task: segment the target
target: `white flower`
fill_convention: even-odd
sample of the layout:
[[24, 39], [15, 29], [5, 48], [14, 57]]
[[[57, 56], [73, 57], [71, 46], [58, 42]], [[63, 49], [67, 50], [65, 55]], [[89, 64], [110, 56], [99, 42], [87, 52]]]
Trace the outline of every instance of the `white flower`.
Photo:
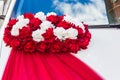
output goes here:
[[43, 21], [47, 20], [46, 19], [46, 17], [44, 13], [43, 12], [39, 12], [35, 14], [35, 17]]
[[22, 15], [20, 15], [16, 18], [19, 20], [24, 19], [24, 16]]
[[48, 15], [46, 16], [55, 15], [55, 16], [58, 15], [54, 12], [51, 12], [46, 14]]
[[51, 22], [47, 21], [43, 21], [40, 26], [42, 30], [46, 31], [48, 28], [54, 28], [55, 27]]
[[72, 17], [68, 16], [64, 16], [63, 21], [65, 20], [66, 21], [70, 23], [72, 23]]
[[18, 27], [13, 27], [11, 31], [11, 35], [16, 36], [20, 35], [19, 34], [19, 30]]
[[21, 29], [29, 23], [29, 19], [21, 19], [14, 25], [13, 26], [13, 27], [11, 31], [11, 34], [14, 36], [18, 36], [19, 34], [19, 29]]
[[78, 26], [84, 30], [82, 31], [86, 31], [84, 29], [84, 26], [78, 18], [73, 18], [69, 16], [64, 16], [64, 19], [63, 20], [67, 21], [67, 22], [75, 24], [77, 26]]
[[66, 30], [65, 29], [61, 27], [56, 27], [58, 28], [54, 29], [54, 31], [53, 31], [55, 36], [59, 39], [61, 40], [65, 40]]
[[19, 27], [17, 28], [21, 29], [29, 23], [29, 19], [22, 19], [20, 20], [16, 23], [14, 27]]
[[66, 33], [65, 38], [76, 39], [78, 34], [78, 31], [77, 30], [73, 28], [70, 28], [66, 30]]
[[32, 34], [33, 40], [34, 40], [38, 42], [45, 40], [43, 39], [45, 38], [41, 35], [46, 32], [45, 31], [38, 29], [35, 31], [34, 30]]
[[72, 18], [72, 23], [73, 23], [77, 26], [78, 26], [83, 29], [84, 32], [84, 26], [79, 19], [75, 18], [73, 20]]
[[54, 34], [58, 39], [63, 40], [64, 40], [68, 38], [72, 39], [76, 39], [78, 34], [78, 31], [76, 29], [72, 28], [70, 28], [66, 30], [65, 29], [61, 27], [56, 27], [58, 28], [54, 29]]

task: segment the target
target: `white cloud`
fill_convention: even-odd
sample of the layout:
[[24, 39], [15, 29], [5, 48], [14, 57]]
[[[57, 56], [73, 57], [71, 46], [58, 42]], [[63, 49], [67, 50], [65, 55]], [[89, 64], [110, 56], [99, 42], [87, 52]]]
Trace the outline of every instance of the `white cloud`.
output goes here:
[[58, 0], [54, 0], [53, 3], [54, 7], [55, 5], [56, 10], [58, 10], [62, 13], [70, 16], [79, 18], [80, 20], [85, 22], [85, 23], [93, 25], [102, 24], [108, 24], [108, 22], [105, 8], [104, 1], [102, 0], [89, 0], [92, 2], [83, 4], [79, 2], [77, 1], [79, 0], [75, 0], [76, 3], [69, 3], [65, 2], [69, 0], [63, 0], [65, 1], [61, 2]]

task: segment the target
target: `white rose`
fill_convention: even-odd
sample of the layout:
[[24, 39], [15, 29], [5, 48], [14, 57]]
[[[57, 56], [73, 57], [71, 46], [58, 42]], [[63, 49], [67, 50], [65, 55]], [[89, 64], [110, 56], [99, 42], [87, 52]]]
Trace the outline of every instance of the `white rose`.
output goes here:
[[63, 21], [65, 20], [66, 21], [70, 23], [72, 22], [72, 17], [70, 16], [64, 16]]
[[19, 34], [19, 30], [18, 27], [13, 27], [11, 31], [11, 35], [16, 36], [20, 35]]
[[77, 26], [78, 26], [83, 29], [84, 32], [85, 30], [84, 31], [84, 26], [81, 22], [80, 19], [76, 18], [73, 18], [69, 16], [64, 16], [64, 19], [63, 20], [67, 21], [67, 22], [75, 24]]
[[24, 19], [24, 16], [22, 15], [20, 15], [16, 18], [19, 20]]
[[76, 39], [78, 34], [78, 31], [77, 30], [73, 28], [70, 28], [66, 30], [66, 33], [65, 38]]
[[45, 38], [41, 35], [46, 32], [39, 29], [35, 30], [37, 31], [33, 31], [32, 35], [33, 39], [34, 40], [38, 42], [45, 40], [43, 39]]
[[72, 23], [73, 23], [77, 26], [78, 26], [83, 29], [84, 32], [84, 26], [79, 19], [75, 18], [73, 20], [72, 18]]
[[53, 31], [55, 36], [59, 39], [61, 40], [65, 40], [66, 30], [65, 29], [61, 27], [56, 27], [58, 28], [54, 29], [54, 31]]
[[45, 31], [49, 28], [54, 28], [55, 27], [51, 22], [47, 21], [43, 21], [40, 25], [41, 29]]
[[47, 20], [46, 19], [46, 17], [44, 13], [43, 12], [39, 12], [35, 14], [35, 17], [43, 21]]
[[48, 15], [46, 16], [55, 15], [55, 16], [58, 15], [54, 12], [51, 12], [46, 14]]
[[11, 34], [14, 36], [18, 36], [19, 34], [19, 29], [21, 29], [29, 23], [29, 19], [21, 19], [14, 25], [13, 26], [13, 27], [11, 31]]
[[16, 23], [14, 27], [19, 27], [17, 28], [21, 29], [29, 23], [29, 19], [22, 19], [20, 20]]

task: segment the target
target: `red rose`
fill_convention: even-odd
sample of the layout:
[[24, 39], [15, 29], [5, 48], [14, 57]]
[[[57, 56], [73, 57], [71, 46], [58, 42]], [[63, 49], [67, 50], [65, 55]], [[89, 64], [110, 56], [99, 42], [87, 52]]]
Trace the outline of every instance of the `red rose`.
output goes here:
[[87, 47], [90, 41], [91, 37], [91, 33], [90, 32], [86, 32], [83, 34], [85, 35], [80, 38], [79, 39], [79, 43], [78, 43], [81, 47], [83, 49], [87, 49]]
[[6, 46], [10, 45], [10, 43], [12, 39], [12, 37], [10, 31], [8, 27], [6, 27], [4, 32], [4, 36], [3, 39], [6, 44]]
[[78, 32], [78, 37], [80, 37], [83, 33], [83, 32], [82, 28], [76, 27], [76, 28]]
[[81, 47], [82, 49], [86, 49], [90, 41], [90, 39], [86, 38], [81, 38], [80, 40], [79, 38], [79, 43], [78, 43]]
[[65, 15], [61, 15], [63, 16], [59, 16], [59, 21], [62, 21]]
[[67, 39], [63, 42], [63, 46], [64, 46], [62, 50], [65, 52], [68, 52], [69, 50], [67, 47], [68, 44], [70, 43], [71, 39], [67, 38], [69, 39]]
[[24, 51], [27, 52], [31, 52], [29, 53], [34, 52], [35, 48], [35, 45], [33, 41], [28, 41], [30, 42], [26, 42], [26, 44], [24, 46]]
[[26, 44], [26, 40], [28, 42], [29, 41], [33, 41], [33, 40], [32, 36], [28, 37], [25, 37], [24, 40]]
[[13, 39], [13, 41], [12, 39], [10, 43], [11, 47], [16, 47], [20, 46], [20, 40], [16, 39]]
[[15, 25], [18, 20], [14, 19], [12, 19], [8, 22], [8, 26], [13, 27], [11, 26]]
[[54, 36], [53, 32], [53, 28], [49, 28], [45, 31], [47, 32], [41, 35], [46, 39], [52, 38]]
[[64, 42], [64, 43], [63, 47], [64, 45], [63, 51], [68, 52], [70, 52], [77, 53], [78, 50], [80, 50], [80, 45], [78, 44], [78, 40], [68, 39], [67, 38]]
[[6, 44], [6, 46], [10, 45], [11, 39], [10, 37], [4, 36], [3, 39]]
[[4, 36], [3, 39], [5, 43], [9, 43], [9, 39], [10, 40], [7, 36]]
[[30, 28], [31, 27], [26, 26], [24, 27], [20, 30], [19, 29], [20, 34], [20, 38], [21, 36], [22, 38], [31, 36], [32, 32]]
[[83, 24], [85, 28], [85, 31], [88, 32], [89, 30], [88, 29], [88, 25], [87, 24]]
[[11, 34], [11, 32], [7, 26], [4, 31], [4, 35], [10, 36]]
[[35, 30], [41, 27], [38, 26], [43, 22], [37, 18], [32, 18], [34, 19], [30, 20], [30, 24], [29, 24], [32, 29], [33, 30]]
[[76, 53], [78, 53], [76, 52], [80, 50], [80, 48], [79, 44], [75, 43], [69, 43], [67, 47], [71, 52]]
[[90, 39], [91, 37], [91, 33], [90, 32], [86, 32], [85, 35], [86, 38]]
[[47, 48], [47, 45], [43, 42], [41, 42], [37, 44], [37, 50], [41, 52], [46, 52]]
[[45, 42], [49, 42], [52, 43], [55, 39], [54, 33], [53, 32], [53, 28], [49, 28], [45, 31], [47, 32], [41, 35], [45, 38]]
[[47, 16], [46, 19], [54, 24], [57, 24], [59, 20], [59, 17], [56, 15], [49, 15], [51, 16]]
[[55, 40], [54, 36], [53, 38], [47, 39], [44, 40], [45, 43], [53, 43]]
[[60, 21], [57, 26], [60, 27], [64, 27], [62, 28], [67, 29], [71, 27], [71, 24], [65, 21]]
[[34, 15], [31, 13], [25, 13], [24, 15], [24, 19], [25, 18], [31, 19], [30, 20], [34, 18]]
[[61, 52], [62, 48], [62, 42], [58, 41], [57, 41], [52, 44], [54, 45], [51, 45], [50, 51], [54, 53]]

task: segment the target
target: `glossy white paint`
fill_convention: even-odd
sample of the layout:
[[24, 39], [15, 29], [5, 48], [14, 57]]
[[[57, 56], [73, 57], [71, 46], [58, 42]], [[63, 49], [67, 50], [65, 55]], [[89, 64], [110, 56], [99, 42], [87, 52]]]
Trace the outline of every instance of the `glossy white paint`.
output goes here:
[[[87, 50], [83, 50], [78, 53], [79, 54], [75, 54], [73, 55], [77, 57], [87, 64], [94, 70], [98, 73], [106, 80], [120, 80], [119, 73], [120, 75], [120, 61], [119, 63], [120, 59], [120, 30], [118, 29], [90, 29], [90, 31], [92, 34], [92, 38]], [[7, 60], [10, 52], [10, 48], [4, 46], [6, 45], [3, 43], [2, 50], [2, 54], [0, 60], [1, 58], [0, 65], [0, 77], [1, 77]]]
[[120, 59], [120, 30], [118, 29], [91, 29], [92, 37], [90, 45], [89, 45], [87, 50], [84, 50], [75, 55], [77, 57], [87, 64], [97, 72], [104, 78], [106, 79], [104, 80], [120, 80], [120, 61], [119, 63]]

